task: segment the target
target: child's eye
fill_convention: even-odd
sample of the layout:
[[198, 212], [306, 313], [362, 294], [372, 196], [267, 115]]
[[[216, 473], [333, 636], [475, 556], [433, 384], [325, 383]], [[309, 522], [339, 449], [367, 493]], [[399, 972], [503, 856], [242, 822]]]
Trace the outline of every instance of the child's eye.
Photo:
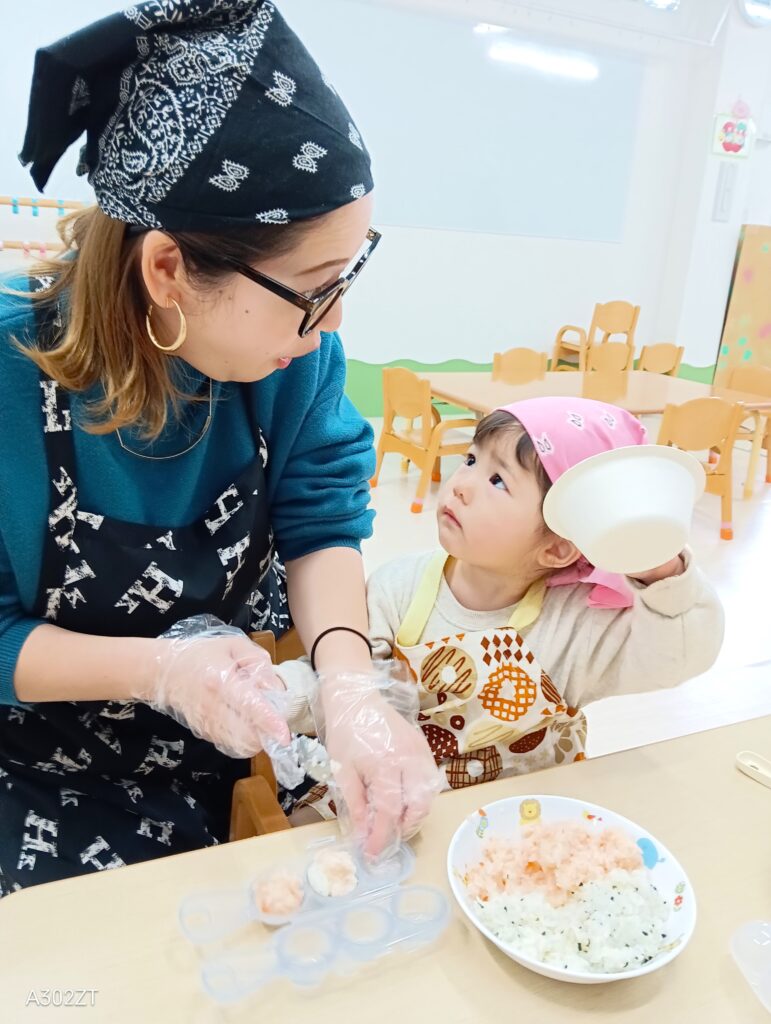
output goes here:
[[467, 466], [472, 466], [475, 464], [476, 460], [475, 456], [471, 453], [467, 453], [464, 460], [464, 464]]
[[504, 490], [508, 490], [507, 486], [499, 474], [494, 474], [490, 479], [491, 484], [495, 487], [498, 487]]

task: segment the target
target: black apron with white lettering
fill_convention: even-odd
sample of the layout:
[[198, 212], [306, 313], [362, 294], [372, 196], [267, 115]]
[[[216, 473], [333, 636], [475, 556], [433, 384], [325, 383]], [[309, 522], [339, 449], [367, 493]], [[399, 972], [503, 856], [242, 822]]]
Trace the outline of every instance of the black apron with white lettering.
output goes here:
[[[48, 703], [0, 709], [0, 896], [25, 886], [213, 845], [226, 838], [234, 782], [249, 772], [249, 761], [230, 759], [168, 717], [134, 701]], [[266, 443], [255, 423], [255, 456], [237, 479], [218, 496], [200, 521], [182, 527], [150, 526], [110, 519], [79, 506], [71, 411], [67, 393], [41, 374], [41, 410], [50, 485], [50, 507], [34, 614], [62, 628], [85, 634], [155, 637], [185, 617], [209, 612], [244, 629], [272, 629], [278, 636], [290, 626], [283, 568], [275, 553], [265, 497]]]

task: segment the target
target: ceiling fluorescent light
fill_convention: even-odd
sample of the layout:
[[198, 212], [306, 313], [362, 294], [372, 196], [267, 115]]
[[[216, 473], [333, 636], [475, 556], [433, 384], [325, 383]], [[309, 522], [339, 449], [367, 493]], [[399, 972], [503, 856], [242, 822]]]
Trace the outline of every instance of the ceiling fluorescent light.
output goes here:
[[771, 24], [771, 7], [768, 3], [768, 0], [759, 0], [759, 2], [753, 2], [753, 0], [746, 0], [744, 6], [746, 13], [750, 19], [755, 21], [756, 24], [765, 22]]
[[597, 65], [583, 57], [569, 55], [532, 46], [501, 42], [493, 45], [488, 52], [491, 59], [514, 64], [548, 74], [588, 81], [596, 79], [600, 73]]

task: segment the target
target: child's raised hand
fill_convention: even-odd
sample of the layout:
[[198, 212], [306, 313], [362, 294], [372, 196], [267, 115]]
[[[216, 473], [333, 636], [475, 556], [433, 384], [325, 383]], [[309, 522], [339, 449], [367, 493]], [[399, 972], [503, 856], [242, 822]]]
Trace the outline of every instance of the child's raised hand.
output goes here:
[[678, 555], [666, 563], [645, 573], [638, 573], [632, 578], [645, 585], [649, 585], [655, 582], [672, 577], [681, 575], [685, 570], [685, 563], [682, 555]]

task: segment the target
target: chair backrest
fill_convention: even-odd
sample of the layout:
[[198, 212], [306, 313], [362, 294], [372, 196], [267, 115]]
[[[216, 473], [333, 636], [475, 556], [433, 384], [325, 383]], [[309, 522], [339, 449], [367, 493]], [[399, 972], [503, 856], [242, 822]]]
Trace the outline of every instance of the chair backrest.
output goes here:
[[735, 367], [730, 372], [727, 385], [729, 389], [760, 395], [771, 396], [771, 368], [758, 365], [753, 366]]
[[627, 370], [630, 360], [630, 346], [620, 342], [608, 342], [607, 344], [589, 346], [587, 362], [589, 371], [615, 372]]
[[598, 331], [601, 335], [600, 342], [605, 343], [614, 335], [625, 335], [628, 342], [633, 345], [640, 307], [627, 302], [618, 300], [602, 304], [598, 303], [595, 307], [588, 335], [588, 345], [596, 344], [595, 335]]
[[730, 461], [738, 429], [747, 411], [739, 404], [715, 397], [695, 399], [678, 405], [667, 405], [663, 415], [657, 443], [664, 445], [671, 445], [687, 451], [704, 451], [710, 449], [718, 450], [721, 456], [719, 466]]
[[660, 343], [650, 346], [645, 346], [641, 349], [638, 370], [666, 375], [677, 376], [685, 347], [667, 343]]
[[513, 384], [523, 384], [534, 380], [543, 379], [547, 368], [547, 356], [545, 352], [540, 352], [527, 348], [520, 347], [510, 349], [502, 353], [494, 353], [492, 379], [504, 381]]
[[382, 372], [384, 408], [384, 416], [390, 427], [394, 416], [412, 420], [426, 416], [431, 420], [431, 391], [429, 381], [421, 379], [409, 369], [398, 368], [384, 368]]
[[296, 629], [292, 627], [276, 640], [274, 633], [268, 630], [251, 632], [248, 637], [267, 652], [274, 664], [278, 664], [288, 660], [295, 660], [301, 658], [305, 653], [303, 646]]

